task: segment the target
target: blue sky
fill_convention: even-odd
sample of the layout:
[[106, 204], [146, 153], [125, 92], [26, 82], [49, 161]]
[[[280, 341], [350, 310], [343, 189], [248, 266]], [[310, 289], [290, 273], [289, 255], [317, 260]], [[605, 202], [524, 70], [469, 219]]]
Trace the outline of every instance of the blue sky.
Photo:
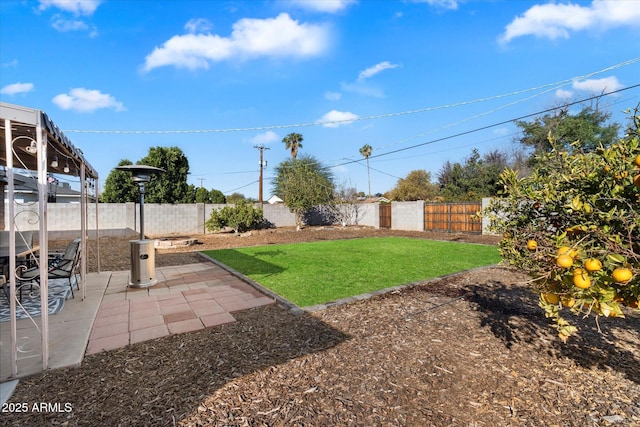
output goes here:
[[[371, 162], [371, 193], [388, 191], [412, 170], [425, 169], [435, 177], [445, 161], [462, 162], [475, 147], [482, 153], [496, 149], [513, 150], [517, 128], [511, 120], [595, 94], [623, 89], [640, 83], [640, 0], [556, 2], [497, 0], [490, 1], [458, 0], [309, 0], [195, 1], [3, 0], [0, 9], [0, 100], [45, 111], [83, 153], [104, 180], [121, 159], [140, 160], [152, 146], [179, 146], [189, 158], [192, 184], [258, 198], [259, 145], [267, 146], [264, 199], [270, 196], [273, 167], [290, 156], [281, 140], [292, 131], [304, 136], [300, 154], [312, 155], [333, 171], [337, 183], [367, 192], [367, 169], [359, 150], [366, 143], [373, 147]], [[624, 111], [640, 103], [640, 87], [610, 95], [600, 101], [618, 122], [625, 123]]]

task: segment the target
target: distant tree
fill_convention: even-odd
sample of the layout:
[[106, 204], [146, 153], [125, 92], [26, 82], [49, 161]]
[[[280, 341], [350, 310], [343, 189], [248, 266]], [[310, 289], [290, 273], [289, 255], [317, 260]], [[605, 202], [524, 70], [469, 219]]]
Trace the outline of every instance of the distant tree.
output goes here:
[[195, 203], [196, 197], [196, 189], [195, 185], [191, 184], [188, 184], [187, 191], [187, 195], [184, 200], [183, 203]]
[[[103, 191], [100, 197], [100, 201], [106, 203], [116, 203], [135, 202], [139, 200], [139, 192], [138, 185], [133, 183], [130, 172], [118, 170], [113, 168], [106, 179]], [[130, 160], [124, 159], [118, 163], [118, 166], [124, 166], [133, 164]]]
[[198, 187], [195, 191], [195, 203], [211, 203], [211, 198], [209, 190], [208, 190], [203, 187]]
[[517, 172], [519, 177], [524, 177], [528, 176], [532, 173], [531, 160], [529, 156], [523, 147], [519, 147], [512, 149], [509, 155], [509, 168]]
[[235, 192], [230, 195], [226, 197], [226, 203], [232, 204], [236, 204], [244, 201], [247, 200], [245, 196], [244, 195], [240, 193]]
[[358, 194], [355, 187], [351, 187], [346, 183], [341, 183], [335, 187], [333, 200], [327, 203], [315, 207], [320, 214], [326, 219], [330, 219], [334, 223], [338, 223], [344, 226], [358, 223], [361, 218], [360, 211], [361, 204], [359, 203]]
[[284, 137], [282, 141], [285, 145], [285, 148], [291, 152], [292, 159], [297, 159], [298, 150], [303, 147], [302, 145], [303, 137], [301, 134], [295, 133], [291, 133]]
[[369, 158], [371, 155], [373, 150], [371, 146], [367, 144], [366, 144], [361, 147], [359, 151], [362, 156], [365, 157], [367, 165], [368, 179], [368, 194], [369, 198], [371, 196], [370, 175]]
[[147, 155], [137, 163], [165, 169], [165, 173], [153, 174], [150, 181], [145, 187], [145, 201], [152, 203], [183, 203], [190, 200], [189, 187], [187, 183], [187, 178], [189, 171], [189, 162], [179, 147], [151, 147]]
[[299, 226], [303, 225], [304, 214], [309, 211], [312, 207], [331, 202], [333, 198], [334, 190], [333, 176], [318, 160], [311, 156], [304, 156], [299, 159], [294, 158], [281, 162], [275, 169], [276, 175], [272, 182], [274, 194], [281, 198], [291, 211], [296, 214], [296, 221]]
[[[535, 118], [532, 122], [516, 121], [516, 125], [522, 129], [522, 135], [516, 140], [522, 145], [533, 150], [534, 155], [552, 151], [554, 149], [559, 152], [564, 151], [571, 153], [575, 151], [584, 152], [594, 151], [600, 143], [605, 148], [617, 141], [620, 128], [620, 124], [606, 124], [612, 114], [604, 112], [589, 106], [583, 108], [578, 114], [571, 114], [568, 107], [564, 107], [551, 113]], [[555, 148], [553, 148], [549, 139], [552, 134]]]
[[449, 201], [476, 201], [484, 197], [494, 196], [498, 190], [497, 184], [500, 174], [508, 164], [508, 156], [499, 150], [495, 150], [486, 154], [481, 158], [477, 149], [473, 149], [471, 155], [465, 160], [464, 164], [458, 163], [451, 164], [448, 160], [443, 166], [438, 175], [438, 183], [440, 187], [440, 194], [443, 199]]
[[211, 191], [210, 189], [210, 203], [217, 204], [222, 204], [226, 203], [226, 199], [224, 195], [221, 191], [216, 189], [212, 189]]
[[409, 173], [406, 178], [399, 179], [394, 189], [387, 193], [386, 197], [392, 200], [399, 201], [432, 200], [435, 199], [438, 193], [438, 187], [431, 182], [431, 174], [424, 170], [414, 170]]

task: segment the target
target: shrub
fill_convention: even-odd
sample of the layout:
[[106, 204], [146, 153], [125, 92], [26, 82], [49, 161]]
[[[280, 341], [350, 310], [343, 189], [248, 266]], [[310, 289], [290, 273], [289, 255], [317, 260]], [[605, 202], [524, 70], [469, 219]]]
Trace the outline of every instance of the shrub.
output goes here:
[[616, 316], [623, 317], [622, 305], [637, 309], [640, 292], [640, 146], [638, 135], [640, 119], [636, 112], [633, 121], [633, 126], [619, 142], [584, 154], [579, 149], [579, 142], [575, 143], [573, 153], [557, 150], [550, 135], [551, 150], [538, 156], [538, 166], [529, 177], [519, 178], [514, 171], [506, 169], [500, 177], [502, 198], [493, 200], [485, 212], [492, 222], [491, 228], [504, 236], [499, 248], [505, 261], [528, 272], [531, 277], [531, 284], [540, 295], [539, 304], [545, 311], [547, 317], [552, 319], [563, 342], [578, 329], [560, 315], [568, 311], [576, 315]]
[[219, 210], [213, 210], [210, 217], [205, 224], [208, 231], [217, 231], [227, 227], [231, 228], [235, 233], [261, 228], [265, 222], [262, 209], [256, 208], [251, 204], [246, 201], [240, 201], [233, 206], [226, 206]]

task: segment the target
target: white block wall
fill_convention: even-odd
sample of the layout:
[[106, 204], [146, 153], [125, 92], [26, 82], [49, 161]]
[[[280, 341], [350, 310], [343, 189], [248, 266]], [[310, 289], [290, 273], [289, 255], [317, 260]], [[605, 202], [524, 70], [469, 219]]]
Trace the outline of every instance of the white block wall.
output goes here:
[[[197, 204], [144, 204], [145, 234], [150, 237], [156, 237], [179, 234], [206, 234], [205, 224], [213, 209], [219, 209], [227, 205]], [[88, 205], [88, 230], [91, 236], [96, 228], [96, 221], [101, 235], [122, 234], [128, 230], [132, 234], [139, 233], [139, 205], [132, 203], [110, 204], [100, 203], [98, 207], [98, 219], [95, 214], [96, 204]], [[424, 201], [411, 201], [411, 202], [392, 202], [392, 229], [401, 230], [424, 231]], [[80, 229], [80, 204], [52, 203], [48, 205], [48, 228], [50, 232], [76, 231]], [[283, 204], [272, 205], [264, 204], [263, 211], [265, 219], [276, 227], [296, 226], [295, 215]], [[20, 230], [39, 230], [38, 205], [35, 203], [26, 205], [15, 204], [16, 216], [16, 224]], [[379, 204], [359, 204], [357, 218], [352, 218], [351, 224], [379, 228]], [[489, 199], [483, 201], [484, 208]], [[483, 219], [483, 228], [487, 220]]]
[[398, 230], [407, 230], [424, 231], [424, 201], [412, 201], [408, 202], [392, 202], [392, 214], [391, 218], [392, 224], [391, 228]]

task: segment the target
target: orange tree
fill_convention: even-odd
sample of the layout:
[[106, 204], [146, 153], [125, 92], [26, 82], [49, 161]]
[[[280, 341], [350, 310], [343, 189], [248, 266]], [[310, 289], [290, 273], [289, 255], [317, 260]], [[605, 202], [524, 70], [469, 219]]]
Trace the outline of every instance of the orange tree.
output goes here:
[[503, 235], [500, 248], [504, 261], [525, 270], [531, 277], [530, 283], [540, 296], [539, 305], [552, 320], [563, 342], [578, 330], [563, 315], [568, 312], [574, 315], [624, 316], [621, 305], [637, 310], [640, 291], [640, 146], [639, 138], [640, 116], [636, 110], [629, 129], [623, 138], [607, 147], [600, 147], [590, 152], [581, 152], [579, 141], [574, 144], [572, 153], [554, 148], [553, 135], [549, 135], [552, 149], [536, 156], [537, 167], [530, 176], [519, 178], [514, 170], [506, 169], [500, 177], [500, 197], [492, 200], [484, 213], [491, 221], [491, 229]]

